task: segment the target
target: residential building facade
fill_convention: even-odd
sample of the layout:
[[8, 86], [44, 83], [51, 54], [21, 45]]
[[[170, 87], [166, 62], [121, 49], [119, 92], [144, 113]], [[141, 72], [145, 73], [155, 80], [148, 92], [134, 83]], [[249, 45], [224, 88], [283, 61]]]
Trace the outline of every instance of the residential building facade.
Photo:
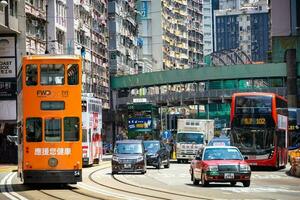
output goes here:
[[239, 49], [246, 53], [250, 57], [252, 61], [257, 62], [262, 62], [267, 61], [269, 48], [269, 28], [270, 30], [269, 22], [270, 18], [269, 17], [268, 8], [267, 4], [262, 4], [257, 3], [253, 4], [245, 4], [238, 10], [234, 10], [228, 9], [215, 11], [215, 17], [214, 21], [215, 27], [214, 33], [215, 37], [215, 50], [218, 51], [234, 49]]
[[212, 0], [203, 0], [203, 50], [204, 56], [211, 54], [213, 51], [213, 12], [212, 8], [213, 8], [212, 4]]
[[17, 163], [17, 148], [14, 143], [10, 143], [7, 139], [8, 134], [16, 136], [17, 114], [17, 76], [21, 62], [22, 56], [26, 54], [25, 43], [26, 38], [25, 33], [26, 26], [25, 9], [25, 2], [16, 0], [2, 0], [0, 3], [0, 156], [0, 163]]
[[134, 0], [113, 0], [108, 2], [108, 15], [109, 37], [109, 44], [108, 48], [109, 54], [109, 62], [110, 72], [112, 76], [116, 75], [135, 74], [137, 73], [137, 68], [135, 67], [138, 59], [137, 55], [138, 55], [137, 37], [138, 35], [137, 12], [135, 5], [136, 1]]

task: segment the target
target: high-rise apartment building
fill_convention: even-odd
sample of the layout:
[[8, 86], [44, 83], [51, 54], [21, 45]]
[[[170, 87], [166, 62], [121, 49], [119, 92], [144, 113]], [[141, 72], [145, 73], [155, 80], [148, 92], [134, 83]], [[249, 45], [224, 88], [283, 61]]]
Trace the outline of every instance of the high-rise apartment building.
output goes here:
[[266, 1], [259, 1], [249, 4], [243, 3], [239, 9], [234, 9], [228, 8], [224, 10], [219, 10], [215, 11], [215, 17], [214, 21], [215, 27], [214, 33], [215, 47], [215, 51], [219, 51], [233, 49], [239, 49], [246, 53], [250, 57], [252, 61], [267, 61], [269, 48], [269, 19], [268, 6]]
[[198, 65], [203, 62], [203, 43], [202, 20], [202, 1], [198, 0], [177, 0], [173, 1], [169, 0], [162, 0], [162, 28], [163, 62], [163, 69], [174, 69], [178, 68], [181, 69], [194, 67]]
[[213, 51], [213, 12], [212, 8], [213, 8], [212, 4], [212, 0], [203, 0], [203, 41], [204, 45], [203, 46], [203, 50], [204, 56], [211, 54]]
[[109, 63], [110, 71], [111, 75], [115, 75], [136, 74], [137, 72], [136, 64], [138, 60], [138, 53], [137, 38], [138, 32], [137, 15], [137, 11], [135, 6], [136, 0], [112, 0], [108, 2], [109, 43], [109, 48], [108, 46], [109, 56]]
[[200, 67], [201, 64], [202, 66], [203, 60], [203, 25], [202, 4], [202, 0], [188, 0], [187, 3], [187, 14], [188, 20], [187, 24], [188, 38], [188, 64], [189, 68]]
[[[26, 53], [30, 55], [31, 54], [45, 54], [46, 48], [46, 21], [47, 23], [46, 16], [46, 0], [25, 0], [25, 4], [26, 24]], [[52, 4], [55, 1], [50, 1], [52, 6]], [[54, 17], [53, 20], [54, 22]]]

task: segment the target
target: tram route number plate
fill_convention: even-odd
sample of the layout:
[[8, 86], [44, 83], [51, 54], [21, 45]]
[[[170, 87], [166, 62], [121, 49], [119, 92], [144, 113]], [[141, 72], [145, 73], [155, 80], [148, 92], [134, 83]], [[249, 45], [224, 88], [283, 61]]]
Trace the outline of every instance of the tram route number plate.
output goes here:
[[131, 164], [124, 164], [124, 168], [131, 168]]
[[224, 179], [234, 179], [234, 173], [224, 173]]

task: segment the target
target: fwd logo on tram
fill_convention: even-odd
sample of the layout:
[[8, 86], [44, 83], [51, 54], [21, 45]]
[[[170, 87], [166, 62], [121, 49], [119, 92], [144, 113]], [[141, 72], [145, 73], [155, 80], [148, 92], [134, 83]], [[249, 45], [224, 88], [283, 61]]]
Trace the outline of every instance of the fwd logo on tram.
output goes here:
[[51, 91], [49, 90], [37, 90], [37, 96], [40, 97], [47, 96], [51, 95]]

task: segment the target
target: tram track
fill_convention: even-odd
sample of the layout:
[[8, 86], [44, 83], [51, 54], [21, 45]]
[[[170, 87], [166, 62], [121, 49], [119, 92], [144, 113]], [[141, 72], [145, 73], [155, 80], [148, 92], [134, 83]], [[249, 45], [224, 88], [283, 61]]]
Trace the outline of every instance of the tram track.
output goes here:
[[[113, 179], [113, 180], [124, 185], [132, 187], [132, 189], [139, 189], [144, 191], [142, 192], [133, 191], [122, 189], [119, 186], [118, 188], [105, 184], [99, 182], [94, 179], [93, 176], [94, 174], [103, 170], [107, 169], [108, 168], [103, 168], [94, 171], [90, 173], [88, 177], [90, 181], [94, 182], [93, 183], [101, 186], [107, 188], [114, 190], [117, 190], [128, 194], [135, 195], [148, 198], [159, 199], [165, 200], [182, 199], [184, 198], [195, 199], [212, 200], [212, 198], [203, 197], [199, 196], [188, 195], [186, 194], [173, 192], [155, 188], [145, 187], [147, 186], [135, 185], [136, 184], [126, 182], [119, 179], [114, 175], [111, 175]], [[148, 195], [149, 191], [153, 192], [157, 193], [155, 194]], [[166, 197], [163, 197], [162, 194], [166, 195]]]

